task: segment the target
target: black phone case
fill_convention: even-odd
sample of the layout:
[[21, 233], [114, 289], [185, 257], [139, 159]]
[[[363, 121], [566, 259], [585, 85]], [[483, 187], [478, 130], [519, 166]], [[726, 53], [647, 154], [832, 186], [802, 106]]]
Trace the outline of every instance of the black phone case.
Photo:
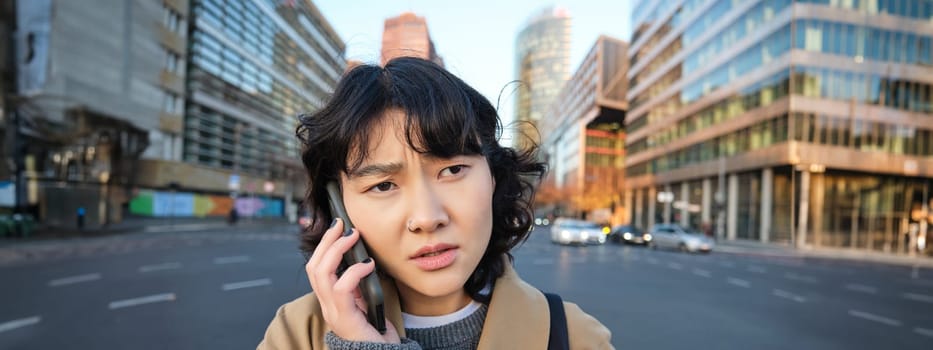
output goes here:
[[[376, 271], [375, 271], [362, 279], [359, 285], [361, 294], [367, 305], [367, 318], [370, 324], [383, 335], [386, 331], [384, 308], [384, 298], [383, 294]], [[342, 200], [342, 193], [337, 182], [329, 182], [326, 187], [330, 201], [332, 212], [335, 218], [340, 218], [344, 223], [344, 231], [346, 232], [352, 229], [353, 225], [348, 216]], [[370, 257], [361, 237], [348, 252], [344, 254], [341, 266], [337, 272], [341, 274], [348, 267], [354, 264], [362, 262]]]

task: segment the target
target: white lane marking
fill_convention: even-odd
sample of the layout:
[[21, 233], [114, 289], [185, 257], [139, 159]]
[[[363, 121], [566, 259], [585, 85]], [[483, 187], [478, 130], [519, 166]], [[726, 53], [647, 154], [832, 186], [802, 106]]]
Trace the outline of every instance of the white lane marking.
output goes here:
[[902, 296], [903, 297], [907, 299], [922, 302], [929, 303], [933, 303], [933, 296], [921, 294], [911, 293], [903, 293]]
[[803, 282], [811, 283], [815, 284], [819, 282], [816, 278], [810, 276], [800, 275], [799, 275], [795, 273], [785, 273], [784, 277], [790, 280], [800, 281]]
[[243, 255], [239, 256], [220, 257], [214, 258], [214, 264], [218, 264], [218, 265], [222, 264], [243, 263], [248, 262], [252, 259], [248, 256]]
[[260, 279], [240, 282], [228, 283], [223, 285], [221, 289], [224, 291], [228, 291], [246, 288], [265, 286], [271, 284], [271, 280], [267, 278], [263, 278], [265, 279]]
[[48, 286], [55, 287], [67, 285], [98, 280], [102, 278], [101, 273], [90, 273], [92, 274], [87, 274], [56, 279], [48, 282]]
[[792, 300], [801, 303], [805, 302], [807, 300], [803, 297], [780, 289], [774, 289], [773, 292], [774, 295], [780, 297]]
[[667, 264], [668, 267], [677, 270], [682, 270], [683, 268], [683, 266], [681, 264], [672, 262]]
[[164, 270], [178, 269], [182, 267], [181, 263], [175, 262], [170, 262], [168, 263], [159, 264], [151, 265], [147, 265], [139, 267], [138, 271], [141, 273], [145, 273]]
[[920, 279], [908, 279], [909, 282], [925, 286], [928, 286], [933, 287], [933, 281], [929, 281]]
[[709, 278], [710, 276], [711, 278], [711, 274], [709, 271], [701, 269], [693, 268], [695, 269], [692, 269], [693, 274], [703, 277]]
[[37, 324], [41, 321], [41, 317], [37, 316], [31, 317], [9, 321], [4, 323], [0, 323], [0, 332], [4, 332], [13, 330], [19, 328]]
[[870, 294], [876, 294], [878, 289], [877, 288], [877, 287], [859, 284], [847, 284], [845, 287], [846, 289], [859, 292]]
[[747, 269], [747, 271], [751, 272], [760, 273], [765, 273], [768, 271], [763, 267], [755, 265], [750, 265]]
[[129, 307], [152, 303], [171, 301], [176, 300], [176, 295], [173, 293], [163, 293], [161, 294], [151, 295], [137, 298], [114, 301], [109, 304], [109, 309], [112, 310]]
[[552, 259], [535, 259], [533, 262], [534, 265], [550, 265], [554, 264], [554, 260]]
[[848, 314], [851, 316], [868, 320], [876, 322], [885, 324], [891, 326], [900, 326], [901, 322], [897, 320], [877, 315], [862, 311], [849, 309]]
[[926, 329], [917, 327], [912, 330], [916, 333], [930, 337], [933, 337], [933, 329]]
[[732, 277], [728, 277], [727, 279], [728, 283], [738, 286], [746, 288], [750, 288], [751, 284], [748, 281]]

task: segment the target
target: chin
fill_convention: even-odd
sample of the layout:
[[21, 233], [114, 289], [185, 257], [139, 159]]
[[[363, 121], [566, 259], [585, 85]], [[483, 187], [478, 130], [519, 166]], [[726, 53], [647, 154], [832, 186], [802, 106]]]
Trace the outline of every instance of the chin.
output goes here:
[[470, 275], [460, 276], [463, 274], [452, 271], [445, 271], [436, 275], [420, 276], [410, 285], [412, 289], [423, 295], [430, 297], [439, 297], [449, 295], [463, 289], [464, 284]]

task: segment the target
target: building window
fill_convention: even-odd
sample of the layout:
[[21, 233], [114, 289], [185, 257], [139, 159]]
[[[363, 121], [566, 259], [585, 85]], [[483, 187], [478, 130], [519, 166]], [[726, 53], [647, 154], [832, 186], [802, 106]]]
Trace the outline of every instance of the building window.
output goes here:
[[164, 65], [165, 70], [174, 73], [179, 73], [183, 71], [183, 66], [184, 64], [180, 57], [180, 56], [169, 50], [165, 49], [164, 51], [165, 61], [165, 67]]
[[183, 99], [179, 96], [167, 91], [163, 91], [163, 102], [162, 109], [166, 114], [182, 115]]
[[167, 29], [182, 36], [185, 36], [186, 28], [186, 22], [184, 18], [179, 14], [169, 7], [163, 3], [162, 13], [163, 11], [163, 23]]

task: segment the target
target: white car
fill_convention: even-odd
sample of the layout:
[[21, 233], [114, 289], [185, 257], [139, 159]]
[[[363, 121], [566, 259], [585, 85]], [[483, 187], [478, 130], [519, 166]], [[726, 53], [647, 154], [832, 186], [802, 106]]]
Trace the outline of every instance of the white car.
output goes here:
[[606, 240], [606, 234], [603, 233], [602, 227], [594, 223], [587, 221], [563, 218], [559, 218], [554, 221], [551, 227], [551, 239], [552, 243], [567, 244], [580, 244], [584, 245], [591, 244], [603, 244]]
[[670, 224], [656, 224], [650, 231], [652, 238], [650, 245], [654, 248], [676, 249], [685, 252], [702, 252], [707, 253], [711, 252], [714, 247], [715, 243], [712, 239], [698, 232], [687, 230], [678, 225]]

